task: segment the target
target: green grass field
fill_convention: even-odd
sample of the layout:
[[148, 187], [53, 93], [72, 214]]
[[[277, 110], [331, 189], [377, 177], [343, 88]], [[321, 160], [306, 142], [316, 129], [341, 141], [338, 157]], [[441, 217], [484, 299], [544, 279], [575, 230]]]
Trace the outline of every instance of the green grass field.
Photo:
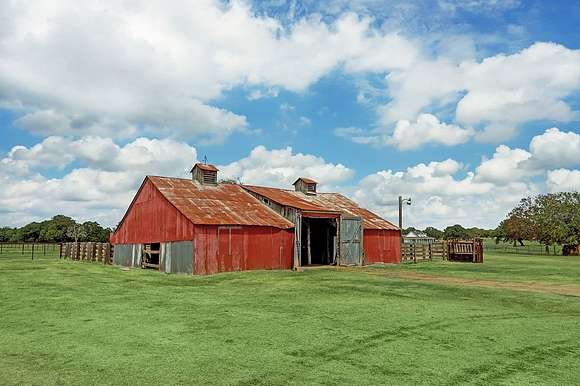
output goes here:
[[[191, 277], [138, 270], [123, 271], [117, 267], [39, 257], [33, 261], [22, 256], [2, 254], [0, 260], [0, 384], [237, 384], [244, 385], [277, 384], [580, 384], [580, 258], [487, 254], [484, 265], [439, 262], [358, 269], [313, 269], [302, 272], [277, 271], [222, 274], [209, 277]], [[508, 283], [526, 285], [525, 290], [493, 287]], [[556, 293], [566, 287], [567, 294]]]

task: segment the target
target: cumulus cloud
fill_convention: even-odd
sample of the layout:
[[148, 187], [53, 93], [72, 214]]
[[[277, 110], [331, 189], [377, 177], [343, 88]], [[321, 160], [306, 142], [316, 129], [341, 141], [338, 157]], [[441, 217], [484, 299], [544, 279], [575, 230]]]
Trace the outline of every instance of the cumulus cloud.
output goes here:
[[565, 99], [580, 89], [580, 50], [572, 50], [558, 44], [540, 42], [511, 55], [500, 54], [486, 58], [481, 61], [467, 60], [457, 62], [444, 57], [418, 60], [407, 68], [390, 72], [386, 79], [392, 100], [378, 109], [381, 125], [386, 126], [401, 120], [413, 120], [420, 113], [437, 107], [454, 106], [455, 118], [458, 124], [479, 129], [478, 140], [496, 142], [510, 138], [522, 123], [543, 119], [567, 122], [577, 116]]
[[533, 166], [536, 167], [546, 166], [551, 167], [567, 167], [580, 165], [580, 134], [572, 131], [568, 132], [564, 132], [555, 127], [546, 130], [543, 134], [533, 137], [530, 143], [530, 151], [533, 155]]
[[550, 169], [580, 165], [580, 135], [573, 132], [564, 132], [556, 128], [549, 128], [542, 134], [534, 136], [530, 142], [528, 150], [517, 148], [513, 149], [505, 145], [498, 146], [490, 159], [484, 158], [481, 163], [476, 169], [477, 179], [481, 181], [486, 181], [501, 184], [524, 180], [530, 177], [540, 175]]
[[22, 107], [22, 117], [17, 121], [20, 127], [42, 135], [102, 135], [129, 137], [144, 133], [170, 135], [182, 138], [199, 137], [209, 141], [221, 141], [234, 131], [245, 131], [249, 125], [244, 116], [211, 105], [212, 101], [234, 86], [256, 87], [247, 97], [251, 100], [277, 95], [279, 88], [300, 92], [338, 66], [352, 72], [371, 72], [407, 67], [419, 53], [416, 44], [398, 34], [374, 30], [369, 19], [347, 13], [329, 25], [313, 15], [286, 27], [274, 18], [255, 15], [246, 3], [235, 1], [227, 4], [214, 0], [179, 0], [171, 3], [152, 1], [146, 7], [124, 2], [110, 1], [89, 4], [67, 1], [31, 5], [24, 1], [5, 2], [0, 5], [0, 13], [5, 15], [0, 38], [0, 102]]
[[522, 182], [513, 182], [499, 186], [491, 182], [479, 181], [473, 172], [468, 172], [463, 176], [458, 175], [460, 164], [453, 160], [442, 161], [412, 166], [403, 171], [383, 170], [363, 178], [354, 194], [355, 199], [360, 203], [374, 210], [388, 219], [395, 221], [398, 214], [397, 195], [412, 196], [413, 204], [405, 209], [405, 224], [420, 227], [432, 226], [443, 227], [457, 223], [467, 226], [478, 226], [495, 227], [497, 223], [522, 197], [540, 192], [534, 184]]
[[[0, 159], [0, 182], [4, 188], [0, 190], [0, 203], [2, 223], [20, 225], [26, 222], [53, 216], [57, 212], [72, 216], [76, 218], [96, 220], [106, 225], [113, 225], [119, 220], [145, 175], [152, 174], [187, 177], [189, 170], [197, 157], [196, 149], [186, 144], [168, 139], [160, 139], [139, 138], [123, 146], [116, 145], [110, 138], [87, 136], [76, 140], [60, 137], [50, 137], [31, 147], [17, 146], [13, 147], [4, 158]], [[60, 177], [47, 177], [45, 171], [58, 167], [65, 173]]]
[[558, 170], [554, 170], [548, 171], [547, 176], [547, 183], [549, 191], [552, 192], [573, 191], [580, 192], [580, 170], [556, 169]]
[[452, 159], [414, 165], [403, 171], [383, 170], [364, 177], [360, 182], [354, 193], [356, 200], [390, 219], [397, 219], [397, 195], [412, 196], [414, 205], [405, 208], [407, 223], [419, 227], [434, 226], [444, 227], [456, 223], [471, 226], [481, 226], [494, 227], [522, 197], [546, 192], [569, 191], [580, 191], [580, 170], [562, 168], [562, 166], [575, 166], [580, 164], [580, 155], [577, 151], [578, 134], [571, 132], [564, 132], [556, 128], [552, 128], [532, 138], [528, 150], [499, 145], [491, 157], [484, 157], [479, 165], [471, 172], [462, 164]]
[[459, 126], [442, 122], [435, 116], [431, 114], [420, 114], [414, 122], [403, 120], [398, 121], [392, 133], [385, 132], [385, 130], [366, 131], [359, 128], [339, 128], [335, 130], [335, 134], [360, 144], [370, 144], [376, 146], [385, 146], [387, 145], [395, 147], [402, 151], [414, 150], [428, 144], [433, 145], [437, 145], [452, 146], [467, 142], [475, 133], [472, 129], [459, 127]]
[[491, 182], [501, 184], [509, 183], [515, 181], [519, 181], [530, 175], [532, 171], [523, 168], [521, 164], [532, 156], [529, 152], [522, 149], [512, 149], [505, 145], [501, 145], [496, 148], [495, 153], [491, 159], [484, 159], [476, 169], [477, 176], [478, 180]]
[[353, 170], [341, 164], [327, 163], [323, 158], [313, 155], [298, 153], [294, 153], [291, 147], [269, 150], [263, 146], [256, 146], [247, 157], [220, 167], [220, 173], [225, 178], [239, 179], [243, 183], [288, 188], [292, 188], [291, 184], [299, 177], [311, 177], [320, 183], [322, 189], [344, 182], [353, 176]]

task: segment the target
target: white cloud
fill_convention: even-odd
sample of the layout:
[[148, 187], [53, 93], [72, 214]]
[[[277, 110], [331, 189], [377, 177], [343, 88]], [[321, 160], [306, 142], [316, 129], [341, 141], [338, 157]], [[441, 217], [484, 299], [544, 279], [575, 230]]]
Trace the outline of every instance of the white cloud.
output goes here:
[[481, 181], [486, 181], [501, 184], [517, 181], [521, 181], [543, 173], [548, 169], [580, 165], [580, 135], [573, 132], [563, 132], [556, 128], [548, 129], [542, 134], [533, 137], [529, 146], [529, 151], [522, 149], [512, 149], [505, 145], [499, 145], [491, 159], [483, 159], [481, 163], [476, 169], [477, 179]]
[[505, 145], [501, 145], [496, 148], [495, 153], [491, 159], [484, 159], [476, 169], [477, 179], [481, 181], [494, 182], [492, 183], [504, 184], [524, 179], [530, 175], [531, 171], [527, 170], [522, 167], [522, 163], [530, 158], [532, 155], [528, 152], [522, 149], [512, 149]]
[[[50, 137], [31, 147], [15, 146], [0, 162], [0, 182], [4, 188], [0, 190], [0, 222], [9, 225], [21, 225], [30, 221], [47, 218], [59, 213], [65, 214], [83, 220], [89, 219], [99, 221], [106, 225], [114, 225], [119, 220], [145, 175], [152, 174], [187, 177], [189, 170], [197, 157], [196, 149], [186, 144], [167, 139], [157, 139], [139, 138], [121, 147], [108, 138], [87, 136], [77, 140], [60, 137]], [[69, 167], [75, 165], [74, 169], [65, 172], [62, 177], [47, 177], [43, 174], [45, 169]]]
[[336, 128], [335, 134], [360, 144], [370, 144], [376, 146], [393, 146], [402, 151], [414, 150], [426, 145], [436, 145], [453, 146], [467, 142], [474, 134], [474, 130], [467, 128], [462, 128], [456, 125], [441, 122], [437, 117], [431, 114], [420, 114], [415, 122], [411, 122], [406, 120], [401, 120], [397, 122], [392, 135], [385, 130], [366, 131], [359, 128]]
[[431, 114], [420, 114], [415, 122], [411, 122], [404, 120], [398, 121], [393, 134], [390, 140], [399, 150], [409, 150], [418, 148], [426, 144], [440, 144], [448, 146], [452, 146], [467, 142], [473, 134], [473, 130], [462, 128], [458, 126], [444, 123], [439, 121], [437, 117]]
[[580, 170], [556, 169], [558, 170], [554, 170], [548, 171], [547, 176], [547, 183], [549, 191], [552, 192], [573, 191], [580, 192]]
[[453, 159], [441, 162], [431, 162], [427, 164], [419, 164], [402, 171], [383, 170], [363, 178], [354, 194], [356, 201], [395, 222], [398, 216], [397, 195], [412, 196], [413, 204], [404, 208], [405, 213], [404, 226], [412, 225], [418, 227], [435, 226], [441, 228], [458, 223], [469, 226], [495, 227], [500, 219], [523, 197], [540, 192], [535, 185], [527, 182], [515, 182], [499, 185], [489, 182], [479, 181], [471, 171], [462, 177], [455, 175], [461, 170], [461, 165]]
[[455, 118], [458, 123], [466, 127], [483, 127], [477, 138], [481, 140], [495, 142], [507, 139], [513, 135], [522, 123], [543, 119], [566, 122], [575, 118], [576, 114], [564, 99], [580, 89], [580, 50], [572, 50], [554, 43], [536, 43], [522, 51], [509, 55], [500, 54], [486, 58], [479, 62], [472, 60], [464, 60], [458, 63], [443, 57], [419, 60], [405, 69], [391, 72], [386, 78], [392, 100], [387, 104], [379, 108], [380, 123], [383, 127], [401, 120], [413, 120], [420, 113], [435, 107], [455, 106]]
[[292, 188], [291, 184], [299, 177], [307, 177], [312, 178], [319, 182], [322, 189], [344, 182], [352, 177], [355, 172], [342, 164], [327, 163], [323, 158], [312, 155], [299, 153], [294, 154], [291, 147], [269, 150], [262, 146], [258, 146], [250, 152], [249, 156], [220, 167], [220, 174], [225, 178], [239, 179], [243, 183], [288, 188]]
[[5, 2], [0, 5], [0, 14], [5, 15], [0, 37], [0, 103], [23, 107], [23, 115], [18, 122], [21, 127], [42, 135], [96, 135], [130, 137], [145, 133], [168, 135], [182, 138], [199, 137], [209, 141], [220, 141], [235, 131], [246, 131], [248, 124], [246, 117], [209, 105], [225, 91], [237, 86], [258, 87], [247, 96], [251, 100], [277, 95], [279, 87], [300, 93], [318, 79], [339, 66], [353, 72], [384, 71], [408, 66], [417, 56], [417, 45], [396, 33], [387, 33], [373, 29], [370, 19], [346, 13], [329, 26], [314, 15], [286, 27], [273, 18], [255, 15], [246, 3], [235, 1], [225, 5], [217, 0], [176, 0], [169, 5], [162, 1], [151, 1], [147, 5], [110, 1], [86, 4], [72, 1], [53, 2], [33, 5], [25, 1]]
[[567, 167], [580, 165], [580, 134], [571, 131], [567, 132], [560, 131], [558, 128], [550, 128], [540, 135], [533, 137], [530, 143], [530, 151], [533, 156], [534, 166], [562, 167]]
[[572, 132], [563, 132], [556, 128], [552, 128], [532, 138], [528, 150], [517, 148], [513, 149], [505, 145], [498, 146], [490, 158], [484, 157], [472, 173], [462, 164], [452, 159], [439, 162], [421, 163], [401, 171], [383, 170], [362, 178], [353, 196], [362, 204], [393, 220], [397, 218], [397, 195], [412, 196], [414, 205], [405, 208], [406, 224], [420, 227], [433, 226], [443, 227], [457, 223], [469, 226], [495, 227], [500, 220], [516, 205], [521, 198], [545, 192], [570, 191], [580, 191], [580, 170], [561, 168], [565, 166], [574, 166], [580, 164], [580, 154], [577, 150], [579, 134]]

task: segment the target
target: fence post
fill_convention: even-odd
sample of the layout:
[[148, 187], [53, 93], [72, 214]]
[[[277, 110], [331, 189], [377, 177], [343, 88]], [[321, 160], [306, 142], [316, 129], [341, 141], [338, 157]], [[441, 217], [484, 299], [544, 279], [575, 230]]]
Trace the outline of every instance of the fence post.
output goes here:
[[32, 252], [31, 257], [32, 255], [32, 260], [34, 260], [34, 248], [35, 244], [33, 242], [32, 245]]
[[22, 245], [22, 250], [21, 254], [24, 255], [24, 246], [25, 246], [23, 242]]

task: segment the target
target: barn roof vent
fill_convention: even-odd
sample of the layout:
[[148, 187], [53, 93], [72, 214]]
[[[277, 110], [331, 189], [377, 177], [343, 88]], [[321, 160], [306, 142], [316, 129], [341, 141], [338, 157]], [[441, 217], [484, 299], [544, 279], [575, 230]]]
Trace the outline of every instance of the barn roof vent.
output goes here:
[[192, 178], [193, 181], [197, 181], [204, 185], [217, 185], [217, 175], [218, 169], [214, 165], [201, 163], [196, 163], [191, 170]]
[[308, 178], [300, 177], [293, 184], [295, 188], [295, 191], [300, 192], [307, 194], [310, 194], [315, 195], [316, 193], [317, 182], [314, 180]]

